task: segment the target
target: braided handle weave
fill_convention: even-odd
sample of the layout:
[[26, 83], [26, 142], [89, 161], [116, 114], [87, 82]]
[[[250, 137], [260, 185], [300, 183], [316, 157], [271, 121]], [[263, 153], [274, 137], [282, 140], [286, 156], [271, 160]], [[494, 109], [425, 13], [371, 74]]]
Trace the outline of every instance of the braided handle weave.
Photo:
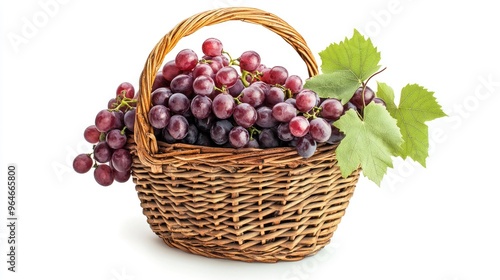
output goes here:
[[190, 35], [203, 27], [233, 20], [238, 20], [260, 25], [270, 30], [280, 36], [295, 49], [306, 65], [308, 70], [309, 76], [314, 76], [318, 74], [318, 67], [314, 57], [302, 36], [296, 30], [283, 20], [275, 15], [259, 9], [244, 7], [237, 7], [233, 8], [226, 8], [211, 10], [196, 14], [184, 20], [178, 24], [158, 42], [148, 57], [144, 68], [140, 78], [140, 83], [134, 135], [137, 146], [137, 151], [139, 158], [144, 165], [151, 167], [153, 172], [161, 172], [162, 160], [154, 155], [158, 153], [158, 146], [152, 128], [149, 124], [148, 119], [148, 113], [151, 107], [150, 96], [153, 83], [156, 75], [166, 56], [183, 37]]

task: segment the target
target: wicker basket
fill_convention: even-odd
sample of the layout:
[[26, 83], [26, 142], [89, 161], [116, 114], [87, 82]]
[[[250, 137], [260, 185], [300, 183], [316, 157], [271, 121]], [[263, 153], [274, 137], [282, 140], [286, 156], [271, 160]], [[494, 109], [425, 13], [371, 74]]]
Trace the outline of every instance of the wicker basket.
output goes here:
[[179, 40], [203, 27], [232, 20], [238, 20], [261, 25], [279, 35], [295, 49], [305, 63], [311, 77], [319, 72], [314, 58], [301, 35], [284, 21], [273, 14], [254, 8], [227, 8], [208, 11], [194, 15], [181, 22], [160, 40], [147, 59], [145, 67], [141, 75], [134, 136], [129, 145], [133, 155], [133, 178], [143, 211], [152, 230], [169, 246], [202, 256], [252, 262], [295, 261], [315, 253], [328, 244], [347, 207], [359, 176], [359, 170], [347, 178], [342, 178], [335, 157], [335, 145], [320, 145], [314, 155], [307, 159], [301, 158], [293, 148], [251, 149], [238, 149], [207, 147], [183, 144], [169, 144], [157, 141], [147, 119], [147, 114], [151, 106], [150, 95], [154, 79], [167, 54]]

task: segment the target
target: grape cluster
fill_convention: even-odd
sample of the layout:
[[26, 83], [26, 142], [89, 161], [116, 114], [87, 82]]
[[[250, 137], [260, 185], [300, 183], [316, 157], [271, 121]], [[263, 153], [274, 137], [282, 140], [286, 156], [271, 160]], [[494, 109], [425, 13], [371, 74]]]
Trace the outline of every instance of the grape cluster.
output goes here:
[[[315, 153], [318, 143], [338, 144], [345, 135], [332, 124], [348, 110], [356, 110], [361, 116], [367, 103], [374, 102], [385, 106], [384, 101], [376, 97], [373, 91], [368, 87], [360, 87], [346, 105], [336, 98], [320, 98], [317, 93], [309, 89], [303, 88], [303, 80], [298, 75], [289, 75], [287, 69], [281, 66], [267, 67], [262, 63], [260, 55], [252, 50], [244, 52], [234, 60], [223, 48], [222, 42], [215, 38], [208, 38], [202, 44], [203, 57], [199, 57], [193, 49], [184, 49], [178, 52], [174, 59], [166, 62], [155, 77], [150, 96], [151, 107], [147, 114], [149, 122], [158, 140], [171, 144], [178, 143], [237, 148], [270, 148], [286, 146], [295, 147], [299, 155], [307, 159]], [[94, 167], [94, 178], [101, 186], [110, 186], [114, 181], [125, 182], [130, 178], [132, 159], [130, 152], [126, 148], [127, 137], [133, 134], [137, 99], [134, 88], [131, 83], [125, 82], [118, 86], [115, 97], [108, 102], [108, 108], [96, 113], [95, 124], [85, 128], [84, 137], [89, 143], [94, 144], [92, 153], [79, 155], [74, 159], [73, 168], [77, 173], [86, 173]]]
[[238, 148], [248, 147], [259, 148], [270, 148], [282, 146], [293, 146], [302, 157], [307, 158], [313, 155], [318, 143], [337, 144], [345, 135], [331, 124], [340, 118], [348, 108], [359, 110], [374, 99], [374, 94], [369, 88], [365, 88], [365, 98], [360, 98], [363, 87], [357, 91], [349, 103], [344, 106], [339, 99], [332, 98], [322, 99], [312, 90], [304, 89], [302, 79], [296, 75], [289, 75], [287, 69], [281, 66], [267, 67], [262, 63], [260, 55], [252, 50], [243, 52], [240, 56], [234, 59], [223, 48], [222, 42], [215, 38], [208, 38], [202, 44], [203, 57], [199, 57], [193, 49], [184, 49], [178, 52], [174, 59], [166, 62], [156, 76], [151, 94], [151, 108], [148, 114], [149, 121], [155, 132], [157, 139], [171, 144], [180, 142], [189, 144]]
[[95, 124], [88, 126], [83, 132], [85, 140], [93, 145], [93, 152], [88, 154], [80, 154], [76, 156], [73, 162], [73, 168], [78, 173], [87, 173], [94, 167], [93, 175], [97, 183], [103, 186], [108, 186], [115, 182], [126, 182], [129, 180], [131, 173], [132, 158], [129, 150], [126, 148], [127, 138], [133, 133], [134, 127], [136, 107], [135, 90], [132, 84], [127, 82], [123, 82], [118, 87], [116, 93], [116, 97], [111, 99], [108, 103], [108, 108], [100, 111], [96, 114], [95, 120]]

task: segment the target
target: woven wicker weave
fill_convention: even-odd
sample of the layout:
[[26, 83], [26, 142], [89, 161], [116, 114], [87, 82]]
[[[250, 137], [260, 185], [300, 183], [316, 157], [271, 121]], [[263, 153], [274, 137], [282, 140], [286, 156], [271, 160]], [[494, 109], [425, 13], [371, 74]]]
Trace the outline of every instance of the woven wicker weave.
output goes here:
[[311, 76], [318, 74], [317, 64], [302, 36], [280, 18], [267, 12], [252, 8], [228, 8], [208, 11], [190, 17], [180, 23], [161, 39], [149, 56], [141, 76], [134, 137], [128, 143], [133, 155], [133, 177], [144, 214], [152, 230], [169, 246], [203, 256], [253, 262], [275, 262], [281, 260], [299, 260], [316, 252], [328, 244], [342, 217], [352, 195], [359, 176], [358, 170], [348, 178], [342, 179], [335, 156], [335, 145], [320, 145], [312, 157], [303, 160], [293, 148], [253, 149], [238, 149], [207, 147], [182, 144], [167, 144], [156, 140], [152, 127], [148, 124], [147, 115], [151, 105], [150, 96], [153, 81], [167, 54], [182, 37], [192, 34], [202, 27], [232, 20], [240, 20], [264, 26], [280, 36], [294, 48], [305, 63]]

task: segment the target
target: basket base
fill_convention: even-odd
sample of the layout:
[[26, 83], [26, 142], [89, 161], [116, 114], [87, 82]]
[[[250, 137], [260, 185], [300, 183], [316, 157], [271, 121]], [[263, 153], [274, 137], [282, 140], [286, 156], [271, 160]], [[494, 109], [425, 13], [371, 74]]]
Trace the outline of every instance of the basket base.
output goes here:
[[169, 238], [161, 237], [165, 244], [172, 248], [179, 249], [185, 252], [210, 258], [224, 259], [229, 260], [247, 262], [274, 263], [281, 261], [299, 261], [307, 257], [315, 255], [317, 253], [327, 245], [328, 245], [335, 229], [333, 229], [332, 233], [319, 243], [309, 247], [300, 248], [292, 251], [290, 250], [283, 250], [277, 249], [274, 251], [267, 252], [250, 250], [226, 250], [218, 246], [208, 247], [203, 244], [195, 245], [190, 242], [179, 242]]
[[[329, 208], [321, 216], [314, 219], [314, 223], [321, 219], [321, 224], [315, 224], [302, 221], [294, 222], [285, 222], [278, 225], [281, 229], [276, 230], [272, 233], [268, 231], [262, 233], [263, 239], [259, 239], [259, 235], [252, 239], [248, 239], [244, 233], [238, 241], [236, 237], [221, 236], [214, 230], [201, 230], [202, 226], [194, 224], [192, 220], [188, 222], [174, 218], [164, 218], [170, 216], [162, 210], [166, 206], [149, 199], [139, 192], [143, 209], [143, 214], [147, 217], [147, 221], [152, 230], [156, 234], [170, 247], [179, 249], [185, 252], [206, 257], [247, 262], [275, 263], [281, 261], [298, 261], [315, 254], [329, 244], [332, 237], [344, 214], [356, 185], [350, 185], [337, 192], [337, 198], [325, 207]], [[157, 215], [162, 211], [162, 215]]]

